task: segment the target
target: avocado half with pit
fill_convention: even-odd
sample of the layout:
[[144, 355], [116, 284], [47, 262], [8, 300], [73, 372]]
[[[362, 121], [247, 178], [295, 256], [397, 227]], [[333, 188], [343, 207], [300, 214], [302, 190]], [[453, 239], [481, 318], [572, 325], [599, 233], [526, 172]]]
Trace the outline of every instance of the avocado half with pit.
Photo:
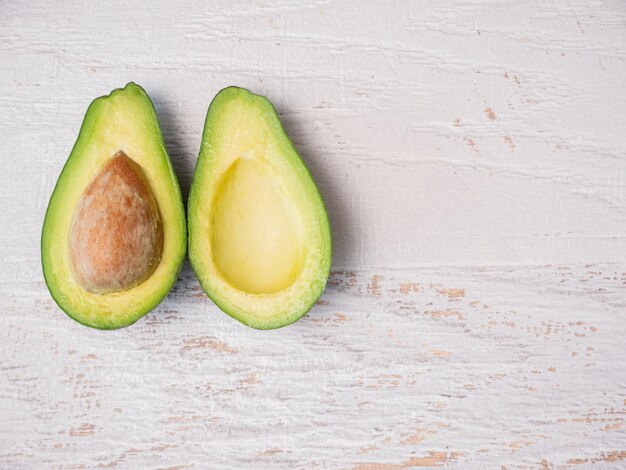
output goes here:
[[52, 296], [61, 309], [78, 322], [94, 328], [113, 329], [130, 325], [158, 305], [172, 287], [180, 271], [186, 251], [186, 229], [184, 209], [179, 185], [166, 150], [153, 104], [144, 89], [130, 82], [126, 87], [94, 100], [88, 108], [78, 138], [53, 191], [44, 221], [41, 246], [44, 278]]
[[325, 206], [311, 175], [287, 135], [271, 102], [266, 98], [237, 87], [229, 87], [219, 92], [212, 102], [208, 111], [188, 204], [189, 259], [204, 291], [224, 312], [248, 326], [258, 329], [270, 329], [282, 327], [299, 319], [313, 306], [325, 288], [331, 264], [331, 234]]

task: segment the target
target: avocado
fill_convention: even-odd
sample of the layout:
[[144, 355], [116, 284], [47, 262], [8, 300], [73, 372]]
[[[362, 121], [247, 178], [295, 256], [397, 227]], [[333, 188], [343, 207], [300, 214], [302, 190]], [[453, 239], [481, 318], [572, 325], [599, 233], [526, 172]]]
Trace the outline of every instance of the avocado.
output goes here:
[[298, 320], [313, 306], [324, 290], [331, 266], [331, 236], [328, 218], [323, 201], [310, 173], [287, 135], [271, 102], [266, 98], [237, 87], [228, 87], [218, 93], [209, 107], [188, 202], [189, 257], [194, 271], [204, 291], [224, 312], [246, 325], [258, 329], [280, 328]]
[[153, 105], [145, 91], [133, 82], [93, 101], [87, 111], [76, 142], [53, 191], [44, 220], [41, 244], [43, 274], [51, 295], [61, 309], [79, 323], [99, 329], [113, 329], [128, 326], [156, 307], [171, 289], [180, 271], [186, 251], [186, 224], [181, 192], [166, 149]]

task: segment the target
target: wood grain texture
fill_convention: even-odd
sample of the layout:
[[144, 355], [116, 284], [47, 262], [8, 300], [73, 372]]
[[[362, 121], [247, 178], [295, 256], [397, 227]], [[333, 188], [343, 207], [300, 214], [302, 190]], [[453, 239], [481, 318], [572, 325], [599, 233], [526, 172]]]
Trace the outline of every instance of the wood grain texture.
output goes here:
[[[116, 0], [103, 5], [36, 1], [0, 2], [0, 468], [350, 468], [354, 469], [453, 468], [623, 468], [626, 464], [626, 131], [626, 5], [619, 1], [509, 2], [466, 0], [439, 2], [271, 2], [144, 2]], [[40, 266], [39, 237], [46, 205], [90, 100], [132, 80], [143, 85], [153, 99], [184, 194], [188, 192], [206, 110], [215, 92], [227, 85], [240, 85], [270, 97], [319, 185], [330, 212], [334, 243], [334, 271], [322, 300], [301, 322], [276, 332], [249, 330], [223, 314], [205, 297], [187, 264], [171, 295], [153, 312], [126, 330], [99, 333], [74, 323], [58, 310], [45, 288]]]

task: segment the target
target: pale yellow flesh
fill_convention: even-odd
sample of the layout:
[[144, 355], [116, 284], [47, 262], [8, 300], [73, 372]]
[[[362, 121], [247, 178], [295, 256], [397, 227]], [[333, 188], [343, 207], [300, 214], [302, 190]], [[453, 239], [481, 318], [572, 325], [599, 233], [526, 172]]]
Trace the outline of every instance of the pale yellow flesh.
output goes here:
[[222, 177], [221, 187], [215, 197], [213, 210], [212, 239], [214, 261], [223, 278], [237, 289], [252, 294], [272, 294], [288, 288], [297, 278], [305, 261], [306, 254], [302, 232], [302, 224], [297, 213], [271, 169], [254, 159], [237, 159]]

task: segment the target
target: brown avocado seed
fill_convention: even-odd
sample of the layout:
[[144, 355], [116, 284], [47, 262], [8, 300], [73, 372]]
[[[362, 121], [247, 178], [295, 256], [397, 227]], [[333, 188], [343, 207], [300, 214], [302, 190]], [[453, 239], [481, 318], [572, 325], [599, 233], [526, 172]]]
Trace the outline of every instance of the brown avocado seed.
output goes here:
[[134, 162], [123, 152], [119, 151], [106, 163], [84, 191], [74, 212], [70, 230], [69, 247], [71, 266], [74, 277], [85, 290], [100, 294], [123, 291], [131, 288], [146, 280], [155, 270], [161, 259], [163, 248], [163, 228], [158, 205], [140, 166]]

